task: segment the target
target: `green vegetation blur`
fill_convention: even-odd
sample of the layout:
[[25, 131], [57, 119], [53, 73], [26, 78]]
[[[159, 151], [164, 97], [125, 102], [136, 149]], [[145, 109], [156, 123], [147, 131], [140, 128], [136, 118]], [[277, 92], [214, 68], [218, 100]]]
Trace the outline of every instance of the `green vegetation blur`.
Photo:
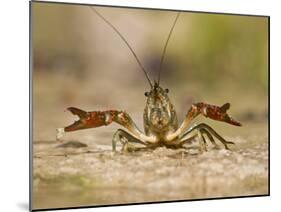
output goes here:
[[[183, 12], [182, 12], [169, 43], [163, 69], [161, 80], [173, 83], [184, 83], [199, 82], [211, 87], [218, 83], [236, 83], [243, 88], [251, 85], [267, 92], [268, 80], [268, 18], [262, 17]], [[120, 73], [124, 73], [129, 80], [138, 80], [142, 73], [131, 53], [115, 32], [86, 6], [43, 3], [33, 3], [33, 39], [34, 73], [41, 72], [53, 74], [58, 74], [75, 77], [80, 80], [85, 80], [95, 78], [99, 75], [104, 76], [120, 77]], [[132, 46], [152, 78], [156, 78], [164, 44], [177, 12], [121, 8], [95, 7], [117, 27]]]

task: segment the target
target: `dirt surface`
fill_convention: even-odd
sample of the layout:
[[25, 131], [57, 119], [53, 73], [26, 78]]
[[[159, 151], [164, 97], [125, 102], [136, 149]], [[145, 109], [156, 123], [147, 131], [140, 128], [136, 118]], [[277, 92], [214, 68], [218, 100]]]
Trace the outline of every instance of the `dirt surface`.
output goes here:
[[[261, 135], [246, 138], [240, 137], [232, 137], [236, 144], [231, 150], [219, 149], [213, 149], [210, 142], [208, 150], [201, 155], [196, 147], [197, 141], [188, 149], [173, 150], [162, 147], [152, 151], [144, 151], [132, 153], [117, 152], [113, 153], [110, 145], [97, 144], [91, 141], [90, 137], [80, 140], [67, 140], [62, 143], [51, 141], [34, 141], [34, 177], [33, 181], [34, 191], [34, 208], [57, 207], [64, 207], [142, 202], [175, 200], [253, 195], [268, 194], [268, 148], [267, 137]], [[98, 139], [91, 135], [92, 140]]]

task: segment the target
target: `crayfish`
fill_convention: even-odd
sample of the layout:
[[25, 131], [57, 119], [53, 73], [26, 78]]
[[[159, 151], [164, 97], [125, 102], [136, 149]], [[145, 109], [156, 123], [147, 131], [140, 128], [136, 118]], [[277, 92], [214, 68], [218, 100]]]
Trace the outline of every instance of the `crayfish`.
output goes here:
[[192, 104], [180, 126], [179, 127], [176, 111], [168, 96], [169, 89], [163, 89], [160, 85], [160, 75], [167, 45], [180, 14], [180, 12], [178, 12], [169, 33], [164, 47], [159, 70], [158, 80], [152, 83], [146, 71], [135, 53], [129, 44], [120, 32], [102, 15], [95, 9], [95, 8], [91, 7], [89, 8], [102, 19], [116, 32], [129, 48], [145, 75], [150, 85], [150, 91], [144, 93], [147, 99], [143, 115], [144, 127], [144, 133], [138, 128], [128, 113], [124, 111], [115, 110], [97, 111], [87, 112], [74, 107], [66, 108], [73, 114], [78, 116], [79, 120], [66, 127], [57, 129], [57, 139], [60, 139], [64, 133], [83, 129], [96, 128], [102, 126], [106, 126], [114, 122], [128, 130], [118, 129], [113, 136], [112, 143], [112, 150], [116, 151], [117, 142], [121, 142], [123, 150], [134, 151], [141, 148], [154, 149], [161, 146], [169, 148], [183, 148], [185, 144], [199, 137], [200, 151], [206, 151], [206, 138], [208, 138], [212, 144], [218, 147], [215, 141], [214, 137], [218, 139], [224, 146], [227, 150], [229, 144], [234, 144], [233, 142], [227, 141], [221, 136], [211, 127], [203, 122], [190, 128], [191, 121], [199, 115], [219, 121], [222, 121], [237, 126], [241, 126], [241, 124], [226, 113], [230, 107], [229, 103], [219, 106], [212, 105], [201, 102]]

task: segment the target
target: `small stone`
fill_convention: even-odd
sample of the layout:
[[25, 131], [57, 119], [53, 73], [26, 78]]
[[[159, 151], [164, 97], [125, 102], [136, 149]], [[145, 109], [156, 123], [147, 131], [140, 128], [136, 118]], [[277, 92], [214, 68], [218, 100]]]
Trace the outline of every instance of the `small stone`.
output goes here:
[[71, 141], [64, 143], [60, 145], [56, 146], [56, 148], [82, 148], [87, 147], [89, 146], [85, 144], [77, 141]]

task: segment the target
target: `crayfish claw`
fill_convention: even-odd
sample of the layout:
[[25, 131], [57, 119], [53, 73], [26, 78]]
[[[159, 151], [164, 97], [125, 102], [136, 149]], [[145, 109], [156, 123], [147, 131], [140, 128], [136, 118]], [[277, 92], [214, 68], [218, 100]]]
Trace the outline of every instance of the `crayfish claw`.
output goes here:
[[80, 119], [85, 118], [87, 117], [88, 113], [85, 111], [74, 107], [70, 107], [66, 109], [68, 110], [74, 115], [80, 116], [79, 117]]
[[230, 107], [230, 103], [227, 103], [221, 106], [221, 107], [200, 102], [201, 103], [194, 104], [193, 106], [196, 110], [197, 111], [206, 117], [214, 120], [221, 121], [237, 126], [241, 126], [243, 125], [239, 122], [235, 120], [226, 113], [227, 109], [228, 111]]
[[226, 115], [224, 119], [225, 120], [221, 120], [224, 121], [230, 124], [237, 126], [241, 126], [243, 125], [239, 122], [235, 120], [227, 114]]
[[226, 112], [230, 107], [230, 103], [225, 103], [225, 104], [220, 107], [220, 108], [222, 112]]

